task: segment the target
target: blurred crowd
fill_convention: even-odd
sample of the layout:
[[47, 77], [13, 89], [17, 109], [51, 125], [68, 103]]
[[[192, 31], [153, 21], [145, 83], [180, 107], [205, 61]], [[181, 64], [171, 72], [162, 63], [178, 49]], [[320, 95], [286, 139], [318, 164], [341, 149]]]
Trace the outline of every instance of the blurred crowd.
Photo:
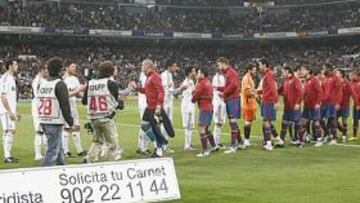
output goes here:
[[[185, 68], [190, 66], [199, 67], [207, 67], [214, 74], [216, 70], [216, 66], [215, 62], [218, 57], [225, 56], [230, 59], [233, 66], [238, 70], [241, 76], [244, 66], [248, 63], [263, 57], [267, 58], [273, 67], [277, 68], [286, 65], [293, 66], [306, 65], [312, 67], [321, 67], [324, 63], [329, 62], [336, 67], [344, 69], [360, 68], [359, 58], [360, 46], [357, 44], [352, 46], [322, 46], [315, 48], [311, 48], [299, 46], [269, 46], [269, 48], [264, 48], [260, 51], [255, 48], [250, 47], [241, 49], [231, 47], [224, 49], [198, 46], [183, 48], [172, 48], [159, 46], [150, 48], [138, 47], [127, 47], [123, 48], [113, 47], [53, 48], [42, 46], [33, 46], [23, 45], [19, 47], [0, 46], [0, 58], [17, 58], [21, 55], [33, 55], [37, 58], [23, 58], [20, 62], [20, 67], [17, 75], [18, 79], [18, 84], [21, 98], [31, 98], [31, 82], [40, 63], [46, 61], [49, 57], [56, 56], [60, 56], [66, 59], [74, 59], [77, 61], [79, 77], [83, 83], [90, 77], [99, 62], [106, 60], [110, 60], [117, 66], [118, 72], [116, 79], [123, 88], [126, 87], [129, 81], [138, 81], [139, 74], [141, 70], [141, 63], [143, 59], [148, 58], [154, 60], [158, 67], [159, 71], [163, 71], [165, 61], [170, 58], [176, 59], [181, 71], [175, 75], [175, 83], [179, 84], [184, 77], [184, 72]], [[4, 66], [1, 70], [4, 71]]]
[[[72, 4], [64, 3], [62, 4], [52, 3], [23, 6], [19, 3], [9, 3], [8, 6], [0, 7], [0, 25], [29, 26], [74, 29], [86, 28], [91, 29], [132, 30], [139, 30], [147, 32], [202, 32], [232, 34], [242, 34], [262, 32], [282, 32], [286, 31], [291, 32], [295, 31], [297, 32], [331, 30], [336, 30], [339, 28], [360, 26], [360, 2], [356, 2], [350, 4], [344, 3], [318, 7], [298, 7], [258, 10], [254, 8], [244, 9], [185, 9], [179, 8], [158, 6], [150, 7], [126, 7], [111, 5]], [[190, 1], [186, 0], [185, 2], [197, 4], [197, 2], [208, 2], [208, 1]], [[223, 1], [210, 1], [209, 4], [219, 2]], [[225, 1], [230, 3], [233, 1]]]
[[[266, 3], [272, 2], [276, 5], [290, 5], [309, 4], [338, 2], [345, 1], [349, 0], [220, 0], [164, 0], [154, 0], [156, 5], [163, 5], [182, 6], [195, 7], [199, 6], [204, 7], [216, 7], [239, 6], [243, 6], [247, 3], [255, 5], [268, 4]], [[83, 2], [87, 3], [89, 2], [93, 3], [112, 4], [134, 4], [137, 0], [62, 0], [69, 3], [76, 2]]]
[[[345, 0], [220, 0], [222, 1], [216, 0], [155, 0], [157, 4], [164, 5], [172, 5], [193, 6], [220, 6], [218, 7], [225, 6], [243, 6], [245, 2], [256, 3], [258, 4], [270, 2], [274, 2], [274, 5], [287, 5], [304, 4], [325, 3], [347, 1]], [[127, 0], [128, 2], [132, 0]]]

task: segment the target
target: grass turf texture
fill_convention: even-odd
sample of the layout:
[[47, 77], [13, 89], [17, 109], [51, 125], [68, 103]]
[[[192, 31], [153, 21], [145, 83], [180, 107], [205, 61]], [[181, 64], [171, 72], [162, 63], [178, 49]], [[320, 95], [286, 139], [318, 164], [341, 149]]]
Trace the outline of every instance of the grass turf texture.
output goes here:
[[[356, 147], [332, 146], [325, 145], [319, 148], [308, 145], [302, 149], [289, 146], [283, 149], [277, 149], [272, 152], [260, 151], [262, 137], [260, 115], [253, 126], [252, 137], [252, 142], [258, 145], [234, 154], [227, 155], [220, 152], [213, 153], [210, 157], [202, 159], [194, 157], [198, 152], [183, 152], [184, 134], [182, 128], [180, 109], [180, 102], [176, 100], [174, 114], [174, 125], [177, 130], [176, 138], [170, 141], [176, 152], [170, 155], [174, 158], [182, 199], [174, 202], [240, 202], [253, 203], [258, 202], [265, 203], [302, 203], [306, 202], [327, 203], [360, 202], [359, 184], [360, 176], [360, 149], [357, 142], [350, 143]], [[33, 142], [34, 132], [32, 122], [31, 107], [30, 103], [20, 103], [19, 108], [22, 113], [22, 119], [17, 125], [17, 132], [13, 149], [14, 154], [22, 160], [17, 164], [6, 164], [0, 161], [0, 169], [32, 167], [40, 166], [40, 162], [34, 160]], [[127, 100], [125, 110], [118, 112], [118, 120], [119, 138], [121, 145], [125, 150], [123, 160], [145, 158], [135, 153], [138, 131], [139, 118], [136, 100]], [[87, 149], [90, 145], [90, 136], [82, 129], [81, 133], [83, 145]], [[230, 140], [228, 122], [223, 129], [223, 143], [228, 144]], [[82, 125], [86, 122], [85, 107], [79, 107]], [[200, 148], [199, 138], [197, 132], [193, 132], [193, 142], [198, 149]], [[67, 164], [76, 164], [81, 162], [80, 158], [66, 160]], [[282, 111], [279, 111], [276, 124], [278, 131], [280, 126]], [[75, 152], [72, 141], [70, 141], [71, 151]], [[242, 120], [239, 125], [243, 126]], [[350, 123], [349, 129], [353, 128]]]

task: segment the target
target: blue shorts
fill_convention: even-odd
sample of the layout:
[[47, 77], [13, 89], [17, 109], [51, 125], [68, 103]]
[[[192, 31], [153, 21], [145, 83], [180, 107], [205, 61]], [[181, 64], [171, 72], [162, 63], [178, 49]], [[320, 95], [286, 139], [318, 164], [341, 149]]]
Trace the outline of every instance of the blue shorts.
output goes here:
[[337, 115], [338, 117], [347, 118], [350, 116], [350, 109], [348, 108], [341, 107], [340, 110], [337, 111]]
[[284, 120], [286, 121], [299, 122], [301, 118], [301, 110], [284, 110], [283, 119]]
[[356, 120], [360, 120], [360, 110], [357, 110], [354, 106], [353, 111], [353, 119]]
[[213, 113], [213, 111], [211, 110], [209, 111], [199, 111], [199, 120], [198, 125], [208, 126], [212, 125], [211, 124]]
[[321, 108], [321, 117], [322, 119], [326, 118], [324, 119], [332, 118], [336, 118], [337, 110], [336, 112], [336, 107], [335, 105], [327, 104], [328, 105], [323, 105]]
[[227, 101], [226, 102], [226, 108], [227, 114], [229, 119], [234, 119], [232, 118], [240, 119], [241, 117], [241, 106], [240, 99], [239, 97], [237, 98], [231, 99]]
[[321, 117], [320, 109], [316, 110], [316, 109], [309, 110], [311, 109], [304, 109], [302, 113], [302, 118], [304, 118], [308, 120], [319, 121]]
[[273, 104], [262, 104], [261, 109], [261, 114], [264, 120], [271, 121], [277, 120], [276, 119], [276, 112], [275, 105]]

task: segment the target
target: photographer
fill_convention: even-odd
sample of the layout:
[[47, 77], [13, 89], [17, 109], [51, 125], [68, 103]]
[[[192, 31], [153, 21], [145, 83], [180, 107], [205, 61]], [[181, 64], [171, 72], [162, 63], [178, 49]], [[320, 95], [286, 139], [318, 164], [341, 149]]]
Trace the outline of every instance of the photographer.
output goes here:
[[88, 154], [84, 159], [84, 163], [90, 163], [98, 160], [101, 148], [104, 144], [108, 147], [104, 154], [106, 160], [116, 160], [117, 154], [117, 141], [118, 135], [115, 120], [116, 111], [118, 107], [119, 88], [117, 84], [111, 79], [114, 72], [114, 67], [111, 61], [105, 61], [98, 66], [98, 75], [97, 79], [90, 80], [88, 84], [87, 89], [83, 98], [82, 103], [87, 106], [88, 117], [90, 120], [91, 125], [94, 131], [93, 141]]

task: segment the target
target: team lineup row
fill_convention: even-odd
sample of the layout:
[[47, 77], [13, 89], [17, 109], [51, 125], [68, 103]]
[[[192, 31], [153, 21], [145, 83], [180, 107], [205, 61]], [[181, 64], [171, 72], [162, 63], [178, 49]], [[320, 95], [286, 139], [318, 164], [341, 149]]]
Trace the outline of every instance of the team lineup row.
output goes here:
[[[347, 120], [350, 110], [350, 97], [354, 99], [354, 135], [352, 139], [356, 139], [360, 110], [360, 86], [359, 73], [355, 71], [349, 77], [342, 71], [334, 68], [329, 64], [324, 64], [322, 71], [307, 67], [292, 68], [285, 66], [282, 69], [283, 82], [279, 86], [276, 81], [275, 70], [270, 67], [266, 59], [262, 59], [255, 64], [247, 64], [245, 75], [240, 79], [236, 70], [230, 66], [229, 61], [223, 56], [216, 61], [218, 71], [210, 83], [207, 68], [196, 68], [190, 67], [186, 69], [186, 77], [180, 87], [175, 88], [172, 74], [178, 70], [176, 61], [169, 59], [166, 64], [166, 70], [159, 75], [151, 59], [143, 60], [140, 83], [130, 82], [127, 89], [121, 91], [113, 77], [117, 71], [109, 60], [98, 65], [96, 78], [83, 85], [79, 81], [76, 76], [76, 62], [63, 60], [55, 57], [42, 66], [32, 84], [34, 95], [32, 106], [33, 121], [36, 133], [34, 141], [35, 151], [35, 160], [43, 160], [43, 166], [50, 166], [54, 164], [63, 165], [65, 156], [71, 157], [68, 144], [69, 137], [73, 137], [78, 155], [84, 157], [84, 163], [99, 161], [99, 155], [108, 160], [119, 160], [123, 152], [118, 143], [118, 134], [114, 118], [120, 102], [120, 95], [126, 95], [132, 91], [139, 91], [139, 109], [141, 124], [138, 141], [137, 152], [150, 154], [154, 157], [163, 157], [163, 150], [173, 151], [168, 147], [169, 137], [175, 136], [172, 124], [173, 96], [182, 95], [181, 111], [185, 137], [184, 150], [194, 151], [191, 139], [195, 123], [195, 103], [198, 103], [199, 113], [198, 127], [202, 150], [197, 156], [202, 157], [208, 156], [213, 151], [225, 149], [221, 142], [221, 129], [227, 116], [231, 130], [231, 146], [224, 153], [233, 153], [250, 146], [251, 123], [256, 119], [257, 102], [260, 106], [263, 119], [264, 150], [273, 150], [273, 146], [283, 147], [289, 125], [294, 127], [295, 132], [292, 143], [300, 147], [305, 146], [305, 135], [312, 130], [312, 138], [316, 146], [320, 146], [329, 139], [331, 145], [338, 142], [337, 130], [341, 130], [343, 142], [347, 139]], [[20, 114], [17, 110], [16, 86], [14, 75], [18, 67], [16, 60], [11, 59], [6, 64], [7, 71], [0, 79], [1, 89], [0, 115], [4, 136], [4, 163], [12, 163], [20, 161], [11, 154], [15, 131], [15, 122], [20, 119]], [[80, 137], [80, 124], [76, 104], [77, 98], [82, 98], [82, 103], [87, 106], [88, 119], [93, 130], [93, 141], [87, 153], [82, 147]], [[279, 95], [284, 96], [284, 112], [280, 136], [271, 121], [276, 120], [276, 107]], [[238, 121], [242, 117], [244, 121], [244, 140], [241, 136]], [[261, 72], [262, 78], [258, 85], [254, 80], [257, 71]], [[42, 156], [41, 151], [42, 145], [47, 146], [46, 157]], [[155, 149], [152, 154], [148, 149], [148, 145], [152, 141]], [[212, 121], [214, 121], [214, 133], [209, 129]], [[65, 74], [61, 73], [65, 66]], [[340, 116], [342, 122], [338, 122]]]

